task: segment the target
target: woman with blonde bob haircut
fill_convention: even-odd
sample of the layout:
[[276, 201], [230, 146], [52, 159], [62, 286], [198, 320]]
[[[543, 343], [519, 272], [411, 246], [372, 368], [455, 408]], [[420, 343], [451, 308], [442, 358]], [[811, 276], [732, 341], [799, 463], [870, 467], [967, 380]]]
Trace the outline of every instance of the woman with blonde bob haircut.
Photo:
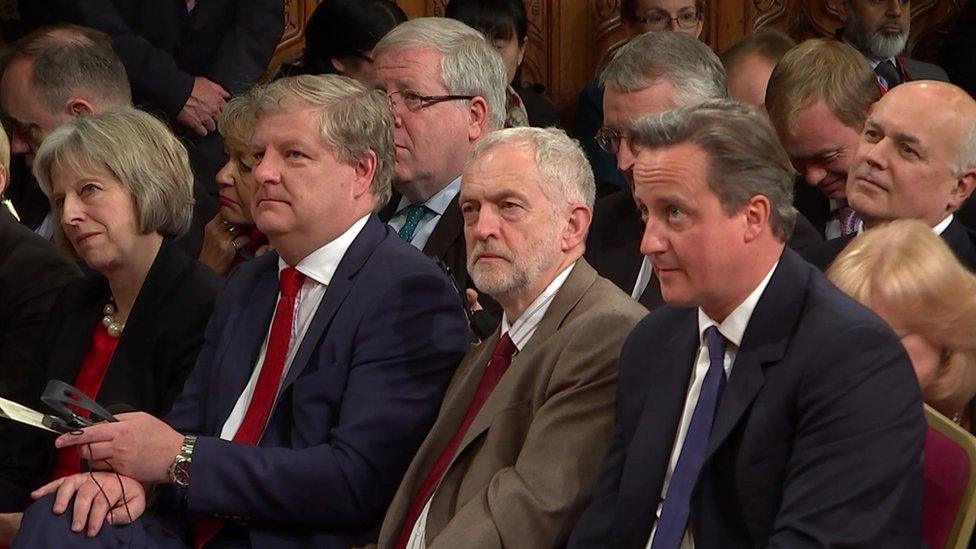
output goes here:
[[203, 241], [198, 260], [212, 269], [218, 274], [224, 275], [241, 262], [268, 251], [268, 239], [256, 228], [251, 211], [251, 202], [254, 191], [253, 169], [254, 163], [248, 144], [255, 121], [255, 91], [251, 92], [237, 96], [228, 101], [221, 112], [217, 127], [224, 140], [228, 160], [216, 175], [220, 207], [216, 215], [205, 227]]
[[[33, 166], [35, 176], [48, 197], [68, 241], [88, 268], [84, 277], [68, 284], [59, 296], [44, 333], [33, 394], [39, 397], [48, 379], [58, 379], [70, 383], [108, 409], [118, 405], [160, 416], [167, 413], [195, 362], [221, 279], [183, 252], [172, 240], [186, 231], [191, 222], [193, 180], [185, 148], [161, 121], [132, 107], [74, 119], [52, 132], [39, 147]], [[44, 482], [85, 482], [78, 450], [59, 449], [56, 460], [48, 459], [54, 451], [51, 439], [17, 442], [24, 446], [8, 453], [0, 467], [23, 470], [23, 496]], [[102, 483], [118, 482], [113, 476]]]
[[876, 312], [889, 323], [900, 337], [911, 359], [920, 383], [925, 403], [972, 432], [973, 422], [971, 403], [976, 392], [976, 277], [957, 260], [948, 246], [922, 221], [905, 219], [894, 221], [866, 232], [854, 239], [828, 269], [827, 275], [839, 288]]

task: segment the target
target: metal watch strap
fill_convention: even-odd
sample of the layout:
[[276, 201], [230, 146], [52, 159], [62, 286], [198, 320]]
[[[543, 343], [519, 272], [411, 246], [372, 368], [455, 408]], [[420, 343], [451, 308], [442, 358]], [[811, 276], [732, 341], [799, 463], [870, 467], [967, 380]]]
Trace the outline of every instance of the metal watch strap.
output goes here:
[[185, 487], [189, 485], [189, 473], [196, 437], [192, 435], [186, 435], [181, 445], [180, 451], [174, 459], [170, 467], [169, 473], [171, 481], [178, 486]]

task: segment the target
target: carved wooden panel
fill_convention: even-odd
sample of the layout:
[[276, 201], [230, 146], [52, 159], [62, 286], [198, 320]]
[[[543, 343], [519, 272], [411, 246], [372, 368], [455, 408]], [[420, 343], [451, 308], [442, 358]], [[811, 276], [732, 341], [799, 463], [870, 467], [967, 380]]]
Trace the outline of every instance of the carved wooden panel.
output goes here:
[[[778, 28], [798, 40], [814, 37], [832, 36], [842, 25], [840, 10], [843, 0], [805, 0], [797, 1], [775, 0], [755, 0], [746, 4], [748, 20], [754, 21], [751, 30], [769, 26]], [[964, 2], [963, 0], [914, 0], [912, 4], [910, 39], [906, 49], [912, 57], [930, 60], [935, 58]]]
[[[548, 97], [569, 113], [581, 87], [593, 78], [613, 53], [628, 38], [619, 18], [620, 0], [525, 0], [529, 18], [529, 40], [522, 71], [525, 83], [539, 83], [546, 87]], [[761, 27], [775, 27], [798, 39], [831, 35], [841, 24], [838, 7], [843, 0], [710, 0], [705, 18], [702, 39], [719, 53], [740, 38]], [[912, 5], [912, 29], [908, 50], [913, 57], [933, 60], [965, 0], [913, 0]], [[286, 0], [287, 27], [281, 44], [276, 52], [273, 65], [297, 57], [302, 48], [304, 23], [320, 0]], [[448, 0], [396, 0], [409, 17], [443, 15]]]

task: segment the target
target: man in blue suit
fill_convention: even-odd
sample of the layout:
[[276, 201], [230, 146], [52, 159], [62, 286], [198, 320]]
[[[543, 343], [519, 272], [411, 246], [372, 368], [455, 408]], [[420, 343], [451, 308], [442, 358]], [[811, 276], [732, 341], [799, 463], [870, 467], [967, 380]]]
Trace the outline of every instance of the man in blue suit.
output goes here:
[[[58, 439], [57, 446], [79, 445], [80, 454], [104, 470], [109, 463], [122, 477], [107, 472], [69, 477], [40, 489], [13, 545], [28, 547], [68, 547], [96, 535], [99, 546], [122, 546], [201, 547], [347, 547], [373, 538], [399, 480], [435, 418], [444, 390], [469, 341], [460, 296], [432, 261], [402, 241], [371, 212], [389, 199], [394, 157], [392, 121], [386, 97], [342, 76], [300, 76], [268, 84], [255, 98], [256, 124], [253, 136], [255, 193], [251, 205], [258, 228], [267, 235], [276, 252], [243, 264], [230, 278], [206, 330], [206, 341], [193, 373], [165, 422], [143, 413], [121, 414], [117, 423], [101, 424]], [[167, 485], [161, 495], [176, 502], [139, 518], [146, 504], [142, 483]]]
[[754, 109], [723, 99], [642, 119], [627, 136], [636, 153], [634, 197], [646, 220], [641, 252], [651, 258], [666, 305], [642, 319], [626, 341], [621, 354], [616, 423], [610, 448], [590, 504], [575, 528], [568, 546], [649, 549], [767, 547], [919, 547], [921, 543], [922, 450], [925, 430], [921, 399], [911, 364], [896, 335], [877, 316], [845, 296], [784, 244], [796, 217], [791, 195], [794, 172], [766, 117]]

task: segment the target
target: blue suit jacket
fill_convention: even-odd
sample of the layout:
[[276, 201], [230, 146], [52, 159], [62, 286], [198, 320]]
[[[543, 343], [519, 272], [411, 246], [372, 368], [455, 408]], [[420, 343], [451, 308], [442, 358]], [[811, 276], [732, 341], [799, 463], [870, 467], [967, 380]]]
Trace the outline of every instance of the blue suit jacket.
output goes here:
[[[810, 547], [916, 548], [921, 546], [922, 451], [925, 429], [921, 397], [911, 364], [896, 335], [877, 316], [840, 292], [819, 272], [787, 248], [748, 323], [715, 417], [705, 460], [692, 498], [690, 524], [697, 548]], [[645, 548], [651, 531], [699, 343], [696, 309], [665, 306], [646, 317], [629, 336], [621, 352], [616, 423], [612, 441], [591, 504], [574, 529], [569, 547]]]
[[435, 419], [445, 388], [467, 347], [466, 323], [457, 292], [433, 262], [404, 242], [372, 215], [341, 261], [286, 376], [262, 439], [257, 447], [232, 443], [216, 438], [252, 372], [276, 304], [278, 254], [271, 253], [244, 264], [229, 278], [206, 331], [206, 340], [194, 370], [167, 420], [178, 431], [203, 435], [195, 445], [186, 503], [190, 516], [234, 517], [244, 521], [253, 547], [344, 547], [374, 538], [386, 508], [402, 476]]

